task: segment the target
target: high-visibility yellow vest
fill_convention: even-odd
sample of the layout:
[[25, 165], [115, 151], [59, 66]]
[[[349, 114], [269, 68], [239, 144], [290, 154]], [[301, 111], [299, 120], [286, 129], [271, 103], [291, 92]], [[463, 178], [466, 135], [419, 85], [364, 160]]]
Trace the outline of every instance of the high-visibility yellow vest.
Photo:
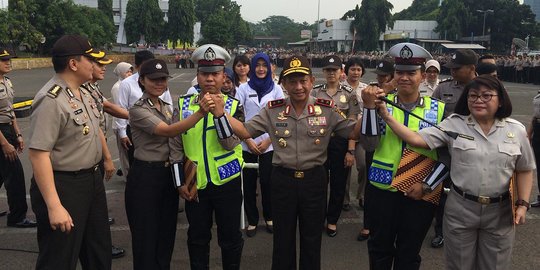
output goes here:
[[[438, 158], [436, 150], [429, 150], [421, 148], [412, 147], [399, 138], [385, 122], [381, 120], [380, 125], [381, 131], [381, 135], [379, 144], [375, 151], [372, 163], [368, 172], [368, 180], [375, 186], [381, 189], [393, 191], [397, 191], [391, 184], [397, 170], [405, 147], [435, 160]], [[442, 121], [444, 114], [444, 103], [430, 97], [425, 96], [421, 98], [419, 105], [412, 110], [412, 113], [421, 116], [429, 122], [438, 124]], [[417, 131], [431, 126], [425, 122], [420, 120], [387, 103], [387, 109], [392, 116], [399, 122], [403, 124], [413, 131]], [[391, 94], [386, 97], [397, 103], [396, 95]]]
[[[242, 148], [240, 144], [231, 151], [225, 149], [220, 145], [219, 140], [214, 122], [213, 114], [209, 113], [203, 118], [196, 125], [181, 135], [185, 155], [197, 165], [197, 189], [204, 189], [211, 180], [214, 185], [220, 186], [235, 178], [240, 176], [243, 165]], [[179, 115], [180, 120], [186, 119], [189, 116], [199, 110], [199, 105], [191, 101], [198, 99], [198, 94], [179, 97], [178, 101]], [[238, 108], [239, 101], [224, 94], [225, 109], [230, 115], [234, 115]]]

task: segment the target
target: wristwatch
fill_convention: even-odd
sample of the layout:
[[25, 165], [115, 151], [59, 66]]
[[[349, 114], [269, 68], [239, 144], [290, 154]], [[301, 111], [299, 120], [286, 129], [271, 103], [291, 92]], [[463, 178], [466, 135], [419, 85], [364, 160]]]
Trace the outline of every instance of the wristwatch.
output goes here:
[[353, 148], [352, 150], [350, 149], [346, 152], [352, 155], [355, 155], [355, 151]]
[[515, 206], [525, 206], [527, 209], [528, 211], [530, 208], [530, 203], [522, 199], [518, 199], [515, 203]]
[[427, 183], [423, 182], [422, 185], [422, 193], [424, 194], [428, 194], [432, 192], [433, 191], [432, 189]]

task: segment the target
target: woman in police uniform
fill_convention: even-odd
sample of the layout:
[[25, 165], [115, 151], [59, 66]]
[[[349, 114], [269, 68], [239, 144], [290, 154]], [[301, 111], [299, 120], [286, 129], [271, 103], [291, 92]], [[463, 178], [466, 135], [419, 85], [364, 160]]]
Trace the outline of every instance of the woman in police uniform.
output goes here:
[[172, 113], [168, 105], [158, 97], [167, 90], [169, 74], [166, 63], [162, 60], [153, 59], [144, 63], [140, 70], [139, 84], [144, 94], [129, 111], [129, 116], [135, 149], [134, 155], [135, 160], [128, 175], [125, 194], [126, 211], [131, 232], [134, 263], [134, 269], [169, 269], [175, 241], [179, 196], [174, 184], [169, 163], [169, 137], [174, 137], [187, 130], [206, 115], [209, 107], [207, 103], [198, 111], [183, 121], [171, 124]]
[[[328, 236], [333, 237], [337, 236], [337, 222], [340, 216], [342, 209], [345, 195], [346, 185], [351, 166], [355, 163], [355, 141], [335, 136], [332, 136], [328, 148], [328, 157], [325, 166], [329, 174], [330, 193], [327, 210], [327, 225], [326, 232]], [[333, 103], [347, 118], [356, 120], [360, 110], [356, 94], [351, 87], [345, 85], [340, 83], [339, 79], [342, 73], [342, 61], [337, 55], [328, 56], [323, 59], [324, 66], [323, 69], [326, 79], [326, 83], [321, 85], [315, 86], [311, 94], [313, 97], [333, 100]]]
[[[488, 75], [483, 75], [476, 78], [466, 86], [455, 108], [455, 112], [439, 124], [444, 129], [467, 135], [454, 139], [439, 129], [430, 127], [414, 132], [408, 129], [393, 118], [380, 103], [378, 112], [395, 133], [410, 145], [430, 149], [447, 146], [451, 156], [451, 176], [453, 186], [446, 203], [443, 225], [445, 236], [446, 269], [510, 269], [512, 248], [515, 234], [514, 224], [523, 224], [529, 205], [528, 201], [532, 187], [532, 172], [535, 168], [533, 152], [526, 138], [525, 127], [519, 122], [510, 118], [512, 107], [509, 97], [500, 80]], [[514, 173], [517, 190], [517, 201], [509, 201], [510, 197], [509, 193], [510, 179]], [[515, 214], [511, 206], [516, 205]]]

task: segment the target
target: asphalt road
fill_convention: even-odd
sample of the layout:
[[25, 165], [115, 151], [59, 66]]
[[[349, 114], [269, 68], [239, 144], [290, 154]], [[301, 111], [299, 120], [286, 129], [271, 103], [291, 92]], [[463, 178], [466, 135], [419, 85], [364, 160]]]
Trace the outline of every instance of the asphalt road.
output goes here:
[[[363, 213], [356, 205], [351, 211], [343, 213], [338, 226], [338, 235], [334, 239], [323, 235], [322, 254], [322, 268], [327, 270], [332, 269], [368, 269], [367, 242], [356, 242], [356, 236], [362, 224]], [[0, 269], [18, 270], [34, 268], [37, 255], [36, 229], [7, 228], [4, 216], [0, 221]], [[124, 207], [124, 179], [115, 175], [106, 185], [110, 216], [116, 218], [116, 223], [111, 226], [113, 244], [125, 248], [127, 253], [125, 257], [113, 260], [113, 269], [132, 269], [131, 240]], [[536, 208], [529, 211], [527, 224], [517, 227], [516, 240], [513, 256], [513, 269], [540, 269], [540, 258], [538, 254], [540, 235], [540, 209]], [[242, 269], [271, 269], [272, 238], [261, 225], [255, 238], [245, 238], [242, 262]], [[31, 97], [54, 75], [52, 69], [19, 70], [11, 72], [9, 76], [13, 82], [17, 97]], [[512, 100], [514, 110], [513, 117], [526, 125], [530, 121], [532, 110], [532, 98], [539, 90], [540, 86], [508, 83], [506, 85]], [[172, 269], [187, 269], [189, 265], [186, 243], [187, 221], [184, 213], [180, 213], [178, 223], [175, 249], [172, 262]], [[179, 69], [169, 66], [171, 74], [169, 85], [173, 99], [186, 92], [195, 76], [195, 69]], [[421, 254], [423, 258], [422, 269], [444, 269], [443, 249], [433, 249], [428, 245], [434, 232], [430, 231], [424, 242]], [[221, 257], [217, 241], [213, 240], [211, 246], [211, 269], [221, 269]], [[99, 84], [106, 97], [110, 97], [110, 89], [116, 80], [112, 71], [114, 63], [107, 72], [105, 80]], [[32, 173], [26, 150], [20, 157], [24, 166], [27, 185], [27, 190]], [[29, 135], [29, 118], [18, 119], [25, 140]], [[0, 192], [0, 210], [7, 209], [6, 190], [2, 188]], [[109, 136], [109, 146], [118, 167], [116, 144], [113, 137]], [[376, 77], [369, 70], [362, 80], [366, 82], [373, 81]], [[321, 69], [316, 69], [314, 73], [318, 83], [322, 83], [323, 78]], [[535, 182], [532, 199], [536, 198], [538, 190]], [[356, 184], [351, 182], [351, 190], [356, 190]], [[30, 208], [28, 214], [33, 219], [33, 214]], [[215, 227], [213, 234], [216, 240]]]

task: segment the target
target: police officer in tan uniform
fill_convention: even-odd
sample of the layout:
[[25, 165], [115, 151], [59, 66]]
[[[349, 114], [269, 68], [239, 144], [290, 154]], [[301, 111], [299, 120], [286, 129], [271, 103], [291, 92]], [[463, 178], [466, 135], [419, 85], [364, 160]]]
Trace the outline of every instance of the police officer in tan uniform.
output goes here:
[[[347, 178], [355, 159], [355, 140], [350, 141], [351, 148], [349, 150], [349, 142], [347, 138], [337, 137], [332, 134], [328, 148], [328, 157], [325, 165], [328, 175], [330, 186], [330, 194], [327, 209], [327, 223], [326, 232], [328, 236], [333, 237], [337, 236], [337, 222], [340, 216], [343, 205]], [[317, 98], [332, 100], [339, 110], [340, 110], [350, 119], [356, 119], [360, 111], [356, 94], [350, 86], [340, 83], [339, 79], [343, 73], [342, 64], [342, 60], [337, 55], [326, 56], [323, 60], [323, 72], [326, 78], [326, 83], [314, 87], [311, 95]]]
[[288, 90], [289, 98], [272, 101], [255, 116], [243, 125], [229, 117], [234, 132], [244, 139], [258, 136], [264, 133], [269, 133], [274, 149], [271, 195], [274, 220], [274, 237], [272, 269], [296, 269], [296, 224], [300, 225], [300, 269], [320, 270], [321, 230], [324, 224], [327, 184], [327, 175], [324, 165], [327, 158], [327, 149], [332, 133], [343, 138], [355, 139], [360, 125], [355, 126], [356, 120], [346, 118], [345, 114], [338, 109], [332, 100], [316, 98], [310, 95], [314, 80], [308, 60], [300, 55], [286, 58], [281, 76], [283, 85]]
[[442, 80], [431, 96], [445, 103], [445, 115], [449, 115], [454, 112], [454, 109], [458, 100], [462, 93], [465, 85], [476, 77], [476, 70], [475, 65], [477, 64], [478, 58], [475, 52], [469, 49], [459, 49], [451, 57], [451, 61], [444, 65], [451, 70], [452, 80]]
[[138, 82], [143, 92], [142, 96], [129, 110], [129, 119], [134, 147], [134, 161], [127, 178], [125, 197], [126, 211], [131, 233], [134, 264], [134, 269], [169, 269], [175, 240], [179, 199], [178, 192], [174, 184], [169, 159], [170, 150], [169, 145], [169, 138], [176, 136], [190, 128], [204, 116], [208, 110], [201, 110], [183, 121], [172, 123], [173, 115], [169, 105], [159, 97], [167, 90], [169, 74], [166, 62], [158, 59], [152, 59], [143, 63], [140, 68]]
[[[11, 71], [11, 59], [12, 57], [6, 49], [0, 48], [0, 142], [2, 154], [0, 152], [0, 186], [5, 183], [8, 198], [9, 212], [7, 219], [7, 225], [11, 227], [16, 227], [23, 228], [36, 226], [36, 222], [26, 218], [28, 208], [26, 200], [26, 193], [24, 173], [23, 168], [18, 156], [24, 150], [24, 141], [18, 125], [13, 108], [13, 103], [14, 93], [13, 86], [9, 78], [5, 75]], [[0, 216], [6, 215], [6, 212], [1, 212]]]
[[35, 96], [31, 118], [30, 132], [29, 157], [32, 164], [34, 176], [30, 188], [32, 206], [37, 218], [39, 255], [37, 260], [36, 269], [76, 269], [78, 259], [84, 269], [111, 269], [111, 235], [107, 219], [108, 215], [105, 191], [98, 163], [104, 158], [106, 180], [110, 178], [114, 170], [114, 166], [99, 124], [100, 113], [93, 98], [81, 85], [92, 78], [93, 67], [92, 59], [99, 56], [85, 37], [77, 35], [65, 35], [55, 42], [52, 51], [52, 60], [56, 75], [44, 85]]

